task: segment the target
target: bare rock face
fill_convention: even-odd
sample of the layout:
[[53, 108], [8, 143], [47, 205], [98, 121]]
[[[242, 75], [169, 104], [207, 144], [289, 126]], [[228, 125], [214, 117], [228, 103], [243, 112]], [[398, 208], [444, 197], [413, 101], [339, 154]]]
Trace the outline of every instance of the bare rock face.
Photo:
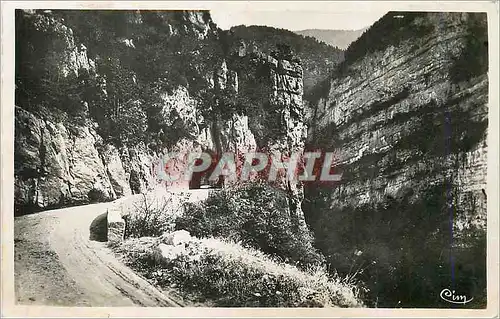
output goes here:
[[[161, 126], [160, 132], [158, 135], [159, 140], [166, 146], [162, 150], [152, 161], [153, 169], [153, 176], [158, 182], [163, 184], [168, 189], [189, 189], [189, 182], [181, 178], [174, 180], [164, 180], [162, 173], [163, 172], [171, 177], [184, 174], [187, 168], [190, 153], [201, 152], [202, 148], [207, 149], [211, 149], [213, 145], [211, 132], [207, 129], [203, 130], [200, 128], [199, 124], [203, 119], [198, 110], [198, 102], [191, 96], [185, 87], [180, 86], [171, 93], [163, 93], [161, 96], [161, 109], [158, 115], [158, 121]], [[163, 157], [167, 156], [167, 152], [171, 156], [168, 163], [168, 167], [164, 167]]]
[[80, 203], [115, 199], [116, 195], [112, 186], [105, 167], [95, 146], [99, 138], [95, 132], [87, 127], [81, 127], [70, 130], [61, 123], [53, 123], [49, 121], [45, 121], [26, 111], [16, 107], [15, 172], [15, 182], [16, 204], [29, 207], [44, 208], [67, 204], [71, 202]]
[[[160, 179], [158, 169], [164, 169], [159, 166], [161, 157], [167, 153], [174, 154], [175, 158], [169, 160], [169, 166], [165, 171], [172, 176], [186, 173], [189, 163], [189, 155], [204, 152], [212, 155], [214, 160], [216, 156], [229, 151], [234, 154], [242, 154], [256, 149], [256, 144], [254, 136], [249, 127], [248, 117], [244, 115], [234, 114], [223, 119], [218, 117], [208, 118], [203, 118], [203, 108], [210, 107], [206, 105], [200, 105], [199, 101], [192, 97], [185, 87], [180, 86], [171, 93], [164, 93], [161, 97], [161, 110], [158, 115], [159, 122], [162, 127], [159, 136], [166, 146], [158, 156], [154, 163], [156, 177]], [[209, 88], [220, 92], [224, 91], [233, 94], [238, 93], [238, 77], [236, 72], [228, 69], [226, 62], [223, 62], [210, 74], [205, 77]], [[168, 181], [164, 183], [167, 189], [187, 189], [194, 186], [184, 179], [180, 178], [172, 182]], [[204, 178], [208, 183], [209, 173]]]
[[113, 145], [104, 143], [101, 138], [91, 126], [81, 126], [72, 124], [54, 123], [48, 120], [44, 120], [27, 111], [16, 107], [15, 170], [15, 188], [16, 208], [18, 212], [43, 209], [68, 205], [81, 204], [98, 201], [107, 201], [123, 196], [145, 192], [156, 187], [159, 183], [155, 176], [153, 169], [153, 161], [158, 158], [157, 154], [150, 150], [142, 143], [132, 147], [123, 146], [119, 149]]
[[[271, 152], [277, 151], [289, 158], [294, 154], [301, 154], [304, 150], [304, 144], [306, 137], [306, 127], [304, 123], [303, 97], [303, 71], [300, 63], [283, 60], [279, 60], [276, 69], [271, 70], [271, 74], [273, 83], [273, 96], [272, 103], [281, 109], [281, 118], [279, 123], [283, 128], [285, 135], [275, 141], [270, 147]], [[290, 192], [289, 202], [292, 218], [295, 224], [307, 230], [301, 205], [303, 198], [303, 186], [301, 182], [293, 180], [282, 186]]]
[[269, 143], [268, 146], [271, 151], [275, 150], [282, 151], [287, 150], [288, 152], [301, 151], [303, 148], [306, 135], [303, 116], [303, 81], [302, 83], [303, 72], [300, 63], [286, 60], [277, 60], [268, 56], [268, 62], [271, 66], [270, 74], [272, 82], [272, 91], [271, 104], [279, 114], [278, 123], [276, 123], [281, 129], [282, 135]]
[[153, 189], [158, 186], [158, 182], [155, 176], [154, 171], [153, 163], [159, 156], [154, 152], [146, 147], [145, 143], [142, 142], [134, 146], [122, 146], [120, 150], [120, 155], [123, 162], [123, 166], [129, 183], [132, 194], [137, 194], [146, 192]]
[[183, 138], [195, 138], [199, 135], [200, 131], [198, 124], [200, 116], [197, 113], [197, 101], [190, 96], [188, 90], [184, 87], [180, 86], [174, 90], [172, 94], [165, 93], [161, 95], [161, 110], [159, 116], [160, 120], [158, 121], [163, 128], [161, 133], [160, 133], [168, 145], [173, 145]]
[[[217, 134], [217, 138], [220, 145], [215, 145], [214, 151], [219, 152], [231, 152], [235, 154], [243, 154], [247, 152], [255, 151], [257, 145], [253, 134], [249, 126], [249, 119], [247, 115], [233, 114], [230, 116], [226, 116], [226, 119], [219, 119], [215, 131], [212, 129], [212, 135]], [[224, 59], [217, 70], [215, 70], [213, 79], [214, 85], [214, 89], [220, 92], [226, 92], [230, 94], [237, 94], [239, 89], [238, 75], [236, 71], [229, 69], [225, 60]], [[212, 136], [212, 141], [216, 142], [215, 136]], [[217, 151], [217, 147], [221, 148]]]
[[148, 17], [153, 16], [164, 23], [170, 31], [170, 35], [180, 35], [194, 37], [199, 39], [203, 39], [216, 32], [216, 28], [212, 21], [208, 11], [200, 10], [195, 11], [191, 10], [165, 11], [155, 11], [142, 11], [138, 14], [144, 21], [144, 16]]
[[106, 144], [99, 152], [101, 155], [102, 161], [105, 166], [110, 182], [117, 197], [127, 196], [132, 194], [129, 181], [130, 176], [127, 176], [125, 169], [118, 150], [114, 145]]
[[234, 114], [229, 120], [225, 121], [221, 124], [220, 133], [220, 138], [223, 152], [231, 152], [237, 154], [244, 154], [247, 152], [251, 152], [256, 150], [256, 143], [255, 138], [249, 127], [248, 120], [248, 116]]
[[[253, 131], [258, 151], [263, 151], [284, 162], [289, 161], [292, 154], [299, 154], [303, 153], [306, 136], [306, 127], [304, 121], [303, 86], [303, 70], [300, 62], [291, 61], [261, 54], [251, 54], [250, 58], [258, 72], [257, 80], [262, 86], [260, 94], [267, 94], [259, 111], [255, 114], [249, 114], [249, 127]], [[278, 175], [275, 185], [287, 191], [289, 195], [290, 214], [295, 225], [307, 228], [301, 206], [303, 195], [303, 186], [297, 179], [290, 181], [283, 175]]]

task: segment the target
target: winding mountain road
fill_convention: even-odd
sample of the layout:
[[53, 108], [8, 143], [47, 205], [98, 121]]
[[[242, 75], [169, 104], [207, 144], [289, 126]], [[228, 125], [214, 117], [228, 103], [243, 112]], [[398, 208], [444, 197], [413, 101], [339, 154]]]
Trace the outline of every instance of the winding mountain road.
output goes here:
[[112, 202], [66, 208], [42, 212], [41, 213], [16, 217], [14, 222], [15, 260], [15, 281], [16, 299], [19, 304], [30, 304], [64, 306], [143, 306], [154, 307], [183, 306], [179, 299], [157, 289], [118, 260], [105, 243], [90, 240], [89, 226], [96, 217], [106, 212], [107, 208], [117, 204]]

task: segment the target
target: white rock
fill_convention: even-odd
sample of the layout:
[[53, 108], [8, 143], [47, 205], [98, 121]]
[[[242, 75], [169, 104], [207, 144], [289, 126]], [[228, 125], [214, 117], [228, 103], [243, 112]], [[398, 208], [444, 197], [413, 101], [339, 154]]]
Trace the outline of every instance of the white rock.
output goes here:
[[171, 233], [167, 235], [164, 241], [165, 244], [170, 245], [176, 246], [190, 242], [192, 238], [189, 232], [185, 230], [179, 230]]
[[123, 241], [124, 237], [125, 229], [125, 222], [121, 215], [121, 210], [116, 209], [108, 210], [107, 218], [108, 232], [108, 243], [113, 243], [111, 244], [117, 243]]

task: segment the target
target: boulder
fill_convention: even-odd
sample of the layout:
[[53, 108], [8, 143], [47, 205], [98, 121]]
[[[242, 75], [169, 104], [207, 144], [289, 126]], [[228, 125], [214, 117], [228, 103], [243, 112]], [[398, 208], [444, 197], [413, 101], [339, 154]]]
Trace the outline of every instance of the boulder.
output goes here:
[[189, 242], [193, 239], [192, 238], [189, 232], [185, 230], [179, 230], [168, 234], [163, 238], [163, 242], [168, 245], [178, 246]]
[[186, 249], [183, 245], [175, 246], [169, 245], [162, 243], [158, 245], [159, 252], [162, 258], [169, 260], [175, 259], [177, 257], [181, 255], [186, 255]]
[[115, 209], [111, 209], [107, 212], [108, 242], [110, 244], [115, 244], [123, 241], [125, 232], [125, 227], [126, 225], [124, 220], [121, 215], [121, 210]]

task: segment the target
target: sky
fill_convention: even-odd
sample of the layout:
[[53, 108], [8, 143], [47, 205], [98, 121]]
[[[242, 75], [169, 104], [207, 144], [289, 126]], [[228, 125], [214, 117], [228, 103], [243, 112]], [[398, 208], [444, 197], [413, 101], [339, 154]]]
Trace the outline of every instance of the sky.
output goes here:
[[388, 11], [382, 9], [374, 10], [364, 10], [332, 9], [310, 6], [312, 7], [307, 9], [303, 8], [281, 9], [275, 8], [253, 9], [247, 10], [240, 8], [223, 8], [219, 9], [215, 8], [210, 10], [212, 18], [217, 25], [222, 29], [227, 29], [237, 25], [263, 25], [295, 31], [307, 29], [357, 30], [370, 26]]

